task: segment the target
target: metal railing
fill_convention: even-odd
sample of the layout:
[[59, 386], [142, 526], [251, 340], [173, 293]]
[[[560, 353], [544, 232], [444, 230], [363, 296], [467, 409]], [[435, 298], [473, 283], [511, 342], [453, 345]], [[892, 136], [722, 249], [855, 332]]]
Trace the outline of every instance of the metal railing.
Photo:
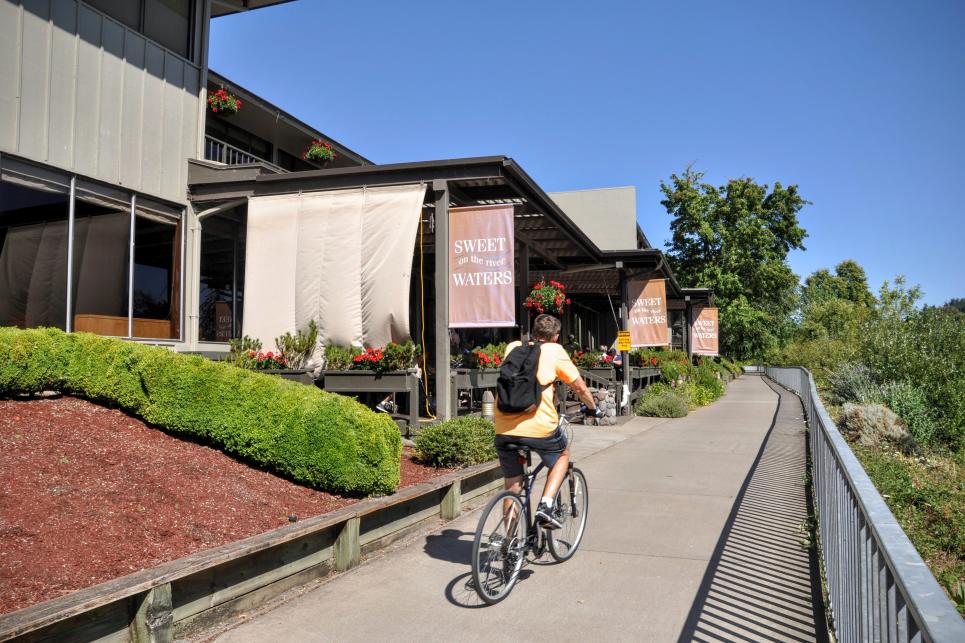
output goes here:
[[205, 160], [211, 161], [228, 165], [240, 165], [258, 163], [264, 164], [274, 169], [279, 172], [287, 172], [284, 169], [264, 159], [258, 157], [218, 139], [205, 134], [204, 157]]
[[784, 368], [766, 367], [765, 374], [771, 379], [801, 397], [809, 424], [813, 487], [826, 577], [837, 640], [845, 643], [871, 641], [912, 641], [965, 642], [965, 623], [945, 594], [900, 526], [823, 406], [810, 372], [800, 367]]

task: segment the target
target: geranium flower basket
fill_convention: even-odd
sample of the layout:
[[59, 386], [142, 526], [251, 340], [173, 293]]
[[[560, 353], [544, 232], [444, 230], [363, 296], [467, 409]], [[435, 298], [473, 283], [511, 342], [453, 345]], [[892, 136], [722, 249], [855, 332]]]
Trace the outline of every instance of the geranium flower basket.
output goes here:
[[331, 144], [331, 143], [320, 140], [313, 140], [302, 155], [303, 160], [307, 160], [321, 164], [326, 165], [338, 157]]
[[525, 307], [535, 314], [553, 314], [559, 316], [564, 314], [566, 306], [571, 305], [571, 300], [567, 297], [564, 286], [561, 282], [541, 280], [534, 286], [524, 303]]
[[208, 100], [209, 110], [213, 113], [217, 113], [223, 115], [228, 115], [236, 113], [241, 109], [242, 101], [222, 88], [213, 93], [208, 96]]

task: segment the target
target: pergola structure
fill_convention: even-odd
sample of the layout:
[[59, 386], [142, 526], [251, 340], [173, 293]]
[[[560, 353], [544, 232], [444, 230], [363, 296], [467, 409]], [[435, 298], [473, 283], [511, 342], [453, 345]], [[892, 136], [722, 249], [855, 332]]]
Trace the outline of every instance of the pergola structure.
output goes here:
[[451, 410], [448, 281], [449, 207], [510, 204], [515, 208], [517, 315], [522, 335], [528, 332], [528, 315], [522, 304], [532, 283], [531, 273], [567, 281], [569, 292], [589, 298], [619, 296], [623, 320], [627, 320], [624, 292], [627, 277], [649, 275], [669, 277], [668, 294], [685, 303], [690, 296], [710, 297], [706, 290], [688, 292], [679, 287], [657, 250], [602, 252], [566, 214], [512, 158], [500, 156], [340, 168], [276, 174], [266, 168], [220, 171], [211, 167], [198, 167], [189, 188], [189, 197], [197, 210], [213, 210], [217, 203], [235, 202], [249, 197], [356, 188], [420, 183], [428, 186], [421, 243], [434, 287], [430, 318], [420, 320], [428, 329], [431, 322], [437, 415], [445, 420]]

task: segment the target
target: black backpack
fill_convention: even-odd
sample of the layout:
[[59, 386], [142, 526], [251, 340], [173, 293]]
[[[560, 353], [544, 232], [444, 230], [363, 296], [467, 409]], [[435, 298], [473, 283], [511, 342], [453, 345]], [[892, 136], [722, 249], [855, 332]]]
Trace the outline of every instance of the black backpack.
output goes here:
[[515, 413], [530, 412], [536, 409], [540, 403], [542, 388], [537, 379], [537, 372], [542, 344], [538, 342], [531, 345], [525, 344], [515, 348], [507, 355], [501, 366], [496, 386], [497, 392], [497, 406], [503, 413]]

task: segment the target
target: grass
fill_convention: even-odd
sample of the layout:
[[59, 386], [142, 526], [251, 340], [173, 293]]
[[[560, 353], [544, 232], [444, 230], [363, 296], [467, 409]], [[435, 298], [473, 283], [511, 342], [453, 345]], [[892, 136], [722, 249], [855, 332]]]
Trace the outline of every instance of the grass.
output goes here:
[[896, 452], [869, 448], [851, 444], [853, 450], [905, 532], [961, 614], [965, 615], [965, 601], [963, 595], [965, 588], [965, 456], [930, 455], [926, 458], [909, 457]]

